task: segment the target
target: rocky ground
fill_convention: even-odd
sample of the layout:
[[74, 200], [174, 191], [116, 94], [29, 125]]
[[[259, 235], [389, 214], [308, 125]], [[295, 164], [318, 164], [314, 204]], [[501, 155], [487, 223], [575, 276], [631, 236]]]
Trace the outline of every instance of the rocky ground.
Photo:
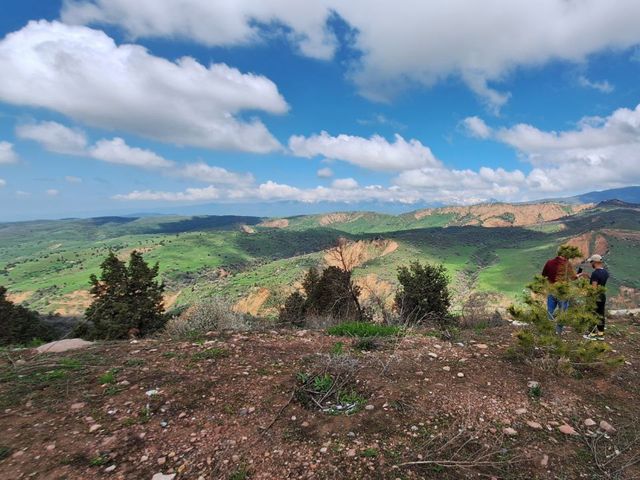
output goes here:
[[[507, 353], [515, 329], [511, 324], [489, 329], [465, 330], [451, 342], [418, 330], [400, 340], [379, 342], [371, 352], [354, 348], [352, 340], [310, 331], [281, 331], [212, 334], [196, 343], [159, 339], [95, 344], [75, 352], [38, 354], [31, 350], [1, 352], [0, 478], [76, 479], [95, 478], [128, 479], [305, 479], [529, 478], [533, 479], [640, 478], [640, 371], [640, 326], [624, 318], [608, 330], [612, 346], [625, 356], [626, 363], [614, 372], [589, 372], [568, 376], [512, 360]], [[316, 372], [341, 375], [353, 397], [351, 405], [337, 405], [325, 412], [301, 394], [301, 384]], [[339, 412], [341, 408], [354, 410], [348, 415]]]

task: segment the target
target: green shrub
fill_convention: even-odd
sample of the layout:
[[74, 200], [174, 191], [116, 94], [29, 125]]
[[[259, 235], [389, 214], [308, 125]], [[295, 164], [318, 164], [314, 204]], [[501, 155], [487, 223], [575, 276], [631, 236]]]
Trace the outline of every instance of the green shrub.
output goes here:
[[95, 275], [91, 275], [90, 280], [92, 286], [90, 291], [94, 298], [85, 315], [87, 322], [76, 332], [91, 339], [120, 339], [138, 335], [143, 336], [161, 329], [166, 321], [163, 311], [163, 297], [164, 285], [156, 282], [159, 266], [149, 267], [139, 252], [135, 251], [131, 253], [128, 266], [111, 252], [101, 265], [101, 275], [99, 279]]
[[32, 347], [37, 346], [43, 342], [52, 340], [54, 337], [54, 332], [48, 325], [44, 323], [37, 312], [28, 309], [20, 305], [16, 305], [6, 298], [7, 290], [4, 286], [0, 286], [0, 345], [18, 344]]
[[448, 312], [451, 301], [448, 286], [449, 280], [446, 274], [446, 270], [443, 265], [422, 264], [416, 261], [407, 266], [403, 266], [398, 269], [398, 279], [400, 286], [395, 299], [396, 308], [405, 322], [409, 324], [421, 324], [433, 321], [438, 324], [447, 324], [450, 319]]
[[231, 306], [226, 300], [219, 298], [213, 298], [193, 305], [184, 311], [180, 316], [171, 318], [168, 322], [165, 328], [165, 333], [174, 338], [187, 339], [193, 341], [203, 337], [207, 332], [221, 330], [245, 330], [250, 327], [247, 316], [234, 311]]
[[326, 332], [330, 335], [339, 336], [368, 337], [377, 337], [396, 336], [402, 334], [402, 329], [396, 326], [375, 324], [363, 322], [346, 322], [328, 328]]

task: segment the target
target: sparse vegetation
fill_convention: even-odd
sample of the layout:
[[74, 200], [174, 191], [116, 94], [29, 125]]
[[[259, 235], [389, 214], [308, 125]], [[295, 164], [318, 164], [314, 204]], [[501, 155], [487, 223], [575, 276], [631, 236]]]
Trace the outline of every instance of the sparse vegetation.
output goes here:
[[384, 337], [401, 335], [403, 331], [401, 327], [389, 325], [383, 325], [364, 322], [346, 322], [328, 328], [327, 333], [331, 335], [338, 336], [367, 337]]
[[228, 301], [220, 298], [213, 298], [206, 301], [197, 303], [186, 310], [179, 316], [171, 318], [167, 323], [165, 332], [169, 337], [194, 340], [204, 335], [208, 332], [220, 330], [246, 330], [250, 327], [247, 316], [234, 311]]

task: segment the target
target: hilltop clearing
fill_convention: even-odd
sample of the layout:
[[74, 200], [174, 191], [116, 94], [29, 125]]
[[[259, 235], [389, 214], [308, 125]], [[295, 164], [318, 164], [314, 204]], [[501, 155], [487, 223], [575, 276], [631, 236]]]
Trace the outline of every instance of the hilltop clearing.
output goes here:
[[[583, 373], [580, 378], [562, 377], [543, 369], [512, 362], [506, 352], [513, 343], [511, 324], [480, 330], [466, 330], [453, 342], [433, 338], [428, 331], [413, 331], [404, 337], [374, 340], [375, 350], [361, 351], [351, 338], [330, 336], [318, 331], [275, 331], [236, 333], [211, 333], [199, 343], [154, 339], [93, 344], [84, 350], [36, 356], [32, 351], [7, 352], [1, 361], [0, 394], [3, 414], [0, 418], [2, 467], [4, 478], [151, 478], [155, 474], [176, 474], [175, 479], [200, 478], [233, 479], [312, 478], [430, 478], [459, 479], [475, 477], [558, 479], [563, 478], [604, 478], [617, 470], [619, 479], [638, 478], [640, 407], [640, 330], [628, 318], [611, 322], [608, 335], [614, 348], [626, 357], [627, 363], [612, 373]], [[301, 396], [300, 378], [314, 371], [340, 373], [352, 390], [349, 398], [358, 405], [348, 416], [336, 410], [324, 412]], [[608, 456], [617, 449], [621, 455]]]

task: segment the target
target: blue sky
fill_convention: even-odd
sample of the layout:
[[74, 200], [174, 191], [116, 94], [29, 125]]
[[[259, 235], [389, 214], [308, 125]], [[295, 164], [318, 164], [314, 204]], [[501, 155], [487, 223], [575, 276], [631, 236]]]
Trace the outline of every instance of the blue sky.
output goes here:
[[138, 0], [6, 1], [0, 22], [0, 220], [190, 210], [192, 205], [207, 204], [197, 212], [267, 215], [364, 208], [402, 212], [429, 204], [466, 204], [490, 200], [519, 201], [555, 197], [640, 183], [640, 32], [634, 19], [640, 18], [640, 6], [636, 1], [567, 3], [561, 0], [535, 2], [483, 0], [477, 2], [404, 0], [395, 2], [352, 0], [280, 1]]

